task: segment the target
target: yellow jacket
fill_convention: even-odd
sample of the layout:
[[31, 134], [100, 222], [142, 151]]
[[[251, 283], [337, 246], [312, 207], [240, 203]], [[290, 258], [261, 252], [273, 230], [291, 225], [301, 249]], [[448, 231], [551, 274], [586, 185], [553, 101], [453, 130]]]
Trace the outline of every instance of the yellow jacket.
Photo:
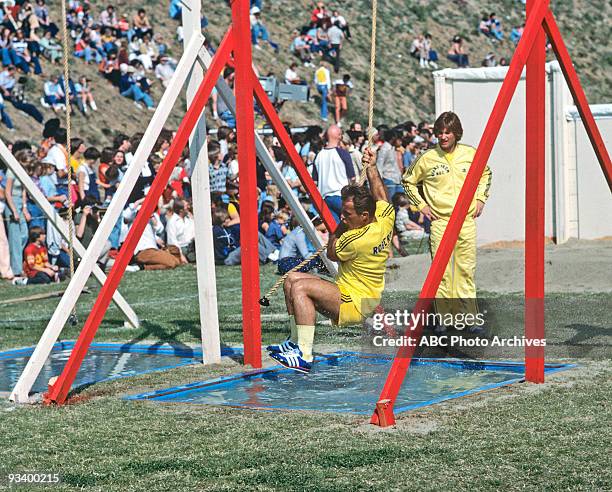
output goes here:
[[[470, 146], [458, 143], [453, 153], [446, 153], [438, 146], [425, 152], [408, 167], [403, 176], [403, 185], [410, 201], [420, 210], [429, 205], [434, 215], [439, 218], [450, 218], [452, 211], [471, 165], [476, 149]], [[481, 178], [473, 201], [468, 212], [468, 217], [474, 212], [476, 199], [486, 203], [488, 197], [492, 174], [490, 169], [487, 165]], [[425, 200], [419, 193], [418, 186], [422, 186], [422, 190]]]

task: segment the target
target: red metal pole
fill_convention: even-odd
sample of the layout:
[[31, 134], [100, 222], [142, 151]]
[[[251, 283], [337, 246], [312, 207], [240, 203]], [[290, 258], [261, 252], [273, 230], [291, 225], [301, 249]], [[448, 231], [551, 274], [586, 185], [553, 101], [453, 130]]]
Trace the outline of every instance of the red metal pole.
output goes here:
[[[439, 247], [435, 256], [420, 294], [414, 313], [425, 312], [430, 308], [432, 300], [435, 296], [472, 200], [511, 101], [532, 46], [539, 31], [549, 3], [547, 0], [539, 0], [526, 24], [525, 29], [514, 55], [479, 144], [472, 164], [469, 170]], [[386, 407], [388, 413], [386, 417], [387, 421], [393, 421], [392, 415], [393, 407], [411, 361], [415, 347], [402, 347], [396, 355], [379, 399], [391, 401]], [[422, 324], [418, 323], [413, 329], [411, 338], [419, 340], [422, 332]], [[379, 425], [381, 421], [376, 410], [371, 419], [371, 423]]]
[[548, 36], [557, 57], [587, 133], [605, 176], [609, 187], [612, 193], [612, 163], [604, 142], [595, 121], [591, 111], [586, 97], [571, 59], [553, 15], [549, 10], [544, 19], [544, 28]]
[[157, 206], [158, 200], [165, 188], [172, 172], [176, 165], [201, 114], [233, 47], [231, 28], [221, 43], [203, 80], [175, 135], [167, 154], [135, 219], [124, 243], [88, 317], [68, 360], [61, 374], [45, 397], [46, 402], [64, 403], [84, 358], [111, 301], [144, 230]]
[[300, 180], [313, 202], [313, 204], [319, 213], [328, 230], [333, 232], [336, 228], [336, 222], [304, 164], [283, 124], [254, 72], [252, 70], [252, 82], [254, 89], [255, 96], [263, 112], [281, 144], [286, 151]]
[[261, 327], [259, 298], [260, 294], [258, 244], [258, 235], [256, 153], [254, 135], [253, 87], [251, 74], [252, 66], [251, 38], [249, 12], [250, 1], [246, 0], [232, 0], [232, 22], [235, 38], [235, 80], [237, 139], [240, 180], [239, 187], [241, 214], [241, 245], [243, 326], [244, 348], [244, 363], [257, 368], [262, 366], [261, 351]]
[[[540, 27], [533, 47], [528, 58], [526, 66], [526, 182], [525, 215], [525, 336], [528, 341], [535, 342], [539, 339], [543, 340], [545, 332], [544, 307], [544, 245], [545, 223], [545, 63], [546, 59], [545, 48], [546, 39], [544, 30]], [[525, 346], [525, 379], [535, 383], [544, 383], [544, 346], [529, 345]], [[535, 5], [535, 0], [527, 0], [526, 10], [528, 20]]]

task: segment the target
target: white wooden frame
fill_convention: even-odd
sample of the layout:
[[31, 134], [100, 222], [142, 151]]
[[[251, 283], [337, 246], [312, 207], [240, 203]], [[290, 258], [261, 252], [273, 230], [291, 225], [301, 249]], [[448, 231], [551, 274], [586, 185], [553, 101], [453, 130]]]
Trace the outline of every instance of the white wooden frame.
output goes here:
[[129, 166], [91, 242], [44, 332], [10, 396], [11, 401], [28, 404], [30, 391], [61, 332], [98, 259], [104, 245], [121, 214], [139, 176], [167, 119], [194, 64], [204, 40], [203, 36], [199, 34], [192, 37], [179, 62], [175, 72], [158, 105]]
[[[0, 139], [0, 156], [7, 166], [21, 183], [29, 195], [40, 208], [43, 213], [49, 221], [59, 232], [64, 239], [69, 243], [69, 229], [68, 225], [61, 217], [18, 162], [3, 141]], [[113, 301], [125, 316], [129, 324], [135, 327], [139, 327], [139, 320], [136, 314], [121, 294], [117, 291], [113, 297]], [[73, 244], [75, 254], [82, 258], [86, 254], [86, 249], [75, 236]], [[96, 263], [92, 272], [97, 281], [102, 285], [106, 281], [106, 276]]]
[[[204, 111], [191, 136], [189, 145], [192, 170], [191, 183], [195, 229], [196, 264], [198, 289], [201, 336], [202, 356], [204, 364], [212, 364], [221, 362], [221, 345], [219, 327], [214, 249], [212, 227], [209, 174], [208, 170], [209, 164], [207, 145], [207, 135]], [[201, 36], [201, 0], [183, 0], [182, 18], [185, 50], [193, 37]], [[188, 107], [189, 107], [203, 79], [203, 67], [198, 63], [194, 63], [188, 79], [186, 93]]]

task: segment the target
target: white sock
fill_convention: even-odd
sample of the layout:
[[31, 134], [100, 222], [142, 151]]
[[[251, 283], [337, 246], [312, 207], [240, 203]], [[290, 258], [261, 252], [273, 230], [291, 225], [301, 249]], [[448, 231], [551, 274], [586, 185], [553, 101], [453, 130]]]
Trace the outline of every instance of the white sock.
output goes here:
[[296, 327], [298, 338], [298, 344], [303, 355], [303, 359], [308, 362], [312, 362], [313, 358], [312, 350], [314, 341], [315, 327], [314, 325], [296, 325]]

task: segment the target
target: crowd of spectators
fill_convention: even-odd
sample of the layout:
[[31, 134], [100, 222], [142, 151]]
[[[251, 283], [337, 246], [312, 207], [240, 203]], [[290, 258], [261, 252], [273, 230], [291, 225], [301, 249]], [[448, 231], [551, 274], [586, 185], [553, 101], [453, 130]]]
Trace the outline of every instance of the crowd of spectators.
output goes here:
[[[141, 8], [132, 13], [125, 12], [119, 13], [112, 4], [107, 5], [102, 12], [94, 12], [88, 0], [68, 0], [67, 23], [72, 53], [87, 64], [96, 64], [100, 74], [116, 87], [121, 96], [132, 99], [137, 107], [153, 110], [155, 105], [150, 91], [157, 79], [165, 87], [175, 71], [176, 61], [169, 56], [167, 43], [154, 29], [145, 9]], [[44, 120], [42, 108], [50, 108], [55, 112], [64, 110], [66, 103], [65, 86], [60, 67], [63, 57], [59, 22], [51, 18], [46, 0], [26, 1], [0, 3], [0, 54], [2, 65], [0, 73], [0, 114], [2, 122], [9, 130], [13, 130], [13, 122], [7, 109], [8, 103], [42, 124]], [[83, 77], [68, 82], [68, 95], [70, 102], [84, 114], [97, 110], [90, 79]], [[28, 78], [32, 76], [44, 77], [43, 92], [39, 99], [26, 93]], [[177, 10], [177, 2], [171, 2], [170, 15]], [[47, 60], [47, 66], [41, 63], [43, 59]], [[49, 73], [43, 73], [43, 65]]]
[[[75, 136], [71, 141], [71, 156], [67, 152], [67, 133], [56, 118], [46, 122], [40, 142], [16, 141], [9, 146], [16, 159], [53, 207], [67, 220], [66, 211], [70, 199], [74, 204], [74, 235], [85, 247], [89, 245], [125, 171], [132, 161], [143, 133], [131, 135], [117, 134], [109, 146], [97, 149]], [[0, 276], [21, 285], [59, 281], [66, 275], [69, 264], [69, 245], [47, 219], [11, 170], [0, 167]], [[173, 172], [136, 248], [128, 271], [170, 269], [195, 261], [195, 228], [191, 203], [191, 164], [186, 150]], [[335, 124], [325, 129], [313, 125], [304, 132], [292, 134], [295, 147], [335, 218], [340, 216], [340, 191], [343, 186], [357, 179], [361, 172], [361, 154], [367, 138], [360, 124], [352, 123], [346, 132]], [[215, 262], [220, 265], [240, 264], [240, 218], [239, 173], [235, 130], [223, 125], [209, 137], [208, 145], [212, 224]], [[377, 163], [390, 197], [398, 210], [397, 233], [394, 242], [397, 253], [405, 255], [403, 241], [426, 237], [429, 227], [426, 218], [410, 207], [400, 183], [402, 173], [423, 150], [435, 145], [430, 124], [409, 122], [391, 128], [382, 124], [378, 127], [375, 140], [379, 148]], [[259, 231], [259, 258], [262, 263], [275, 262], [283, 274], [316, 249], [297, 222], [295, 215], [262, 165], [258, 163], [257, 172]], [[170, 146], [173, 136], [171, 131], [163, 129], [127, 203], [103, 248], [98, 264], [105, 269], [111, 266]], [[274, 136], [264, 136], [264, 142], [295, 196], [309, 213], [318, 234], [324, 242], [328, 234], [287, 154]], [[325, 268], [319, 261], [313, 261], [304, 269]], [[69, 168], [73, 178], [69, 183]]]
[[[335, 124], [328, 127], [310, 126], [306, 131], [292, 134], [295, 147], [337, 221], [341, 212], [340, 189], [359, 178], [366, 136], [360, 124], [353, 121], [345, 132], [342, 128], [353, 84], [349, 74], [331, 76], [340, 71], [343, 43], [350, 38], [349, 24], [339, 11], [329, 11], [323, 2], [318, 2], [306, 24], [294, 32], [290, 50], [304, 67], [314, 69], [311, 76], [301, 77], [297, 60], [285, 70], [285, 83], [306, 84], [310, 78], [321, 98], [321, 119], [327, 122], [330, 102], [334, 103]], [[74, 229], [76, 238], [88, 247], [143, 134], [117, 134], [110, 145], [99, 149], [76, 137], [71, 140], [72, 155], [68, 156], [66, 131], [55, 118], [46, 122], [41, 142], [16, 141], [10, 147], [15, 157], [54, 208], [63, 215], [70, 200], [75, 204]], [[97, 65], [102, 76], [140, 107], [155, 108], [150, 93], [153, 75], [166, 87], [177, 63], [168, 56], [166, 43], [156, 34], [144, 8], [130, 17], [109, 5], [98, 15], [93, 15], [88, 1], [70, 0], [68, 22], [76, 57]], [[69, 246], [45, 216], [10, 170], [0, 168], [0, 276], [21, 285], [61, 281], [69, 265]], [[0, 7], [0, 17], [5, 27], [0, 37], [3, 70], [0, 74], [0, 116], [7, 127], [12, 127], [4, 100], [42, 122], [42, 113], [21, 95], [15, 72], [41, 74], [40, 56], [58, 64], [62, 57], [57, 25], [50, 19], [44, 0], [38, 0], [35, 7], [24, 1], [17, 11]], [[195, 228], [191, 203], [191, 164], [186, 151], [176, 166], [140, 240], [128, 270], [170, 269], [195, 261]], [[213, 90], [212, 101], [213, 116], [221, 125], [208, 141], [212, 225], [215, 262], [220, 265], [240, 264], [240, 217], [239, 174], [234, 116]], [[405, 254], [405, 244], [428, 236], [429, 220], [412, 207], [401, 186], [401, 176], [421, 152], [437, 144], [431, 124], [407, 122], [396, 126], [379, 125], [374, 140], [378, 148], [377, 166], [396, 211], [396, 233], [393, 240], [395, 254]], [[275, 183], [259, 162], [257, 169], [260, 262], [275, 262], [282, 274], [315, 250]], [[99, 259], [100, 266], [110, 268], [173, 139], [172, 131], [163, 130]], [[264, 143], [293, 192], [307, 210], [318, 233], [324, 242], [327, 232], [285, 150], [274, 136], [265, 136]], [[433, 49], [431, 35], [425, 32], [414, 39], [409, 52], [423, 68], [438, 68], [438, 53]], [[51, 73], [45, 81], [41, 105], [60, 112], [66, 103], [62, 78]], [[252, 0], [251, 5], [252, 44], [259, 49], [262, 41], [278, 52], [279, 46], [271, 40], [262, 15], [262, 1]], [[82, 112], [98, 110], [87, 78], [69, 81], [69, 96]], [[463, 68], [470, 65], [464, 40], [458, 35], [453, 38], [446, 58]], [[480, 22], [479, 31], [497, 42], [505, 38], [494, 12]], [[180, 19], [181, 2], [172, 0], [169, 11], [170, 18]], [[517, 26], [509, 37], [514, 43], [519, 40], [523, 27]], [[234, 74], [228, 67], [222, 77], [232, 87]], [[482, 64], [497, 65], [494, 52], [489, 53]], [[315, 260], [303, 269], [326, 268]], [[69, 183], [67, 170], [71, 169], [73, 178]]]

